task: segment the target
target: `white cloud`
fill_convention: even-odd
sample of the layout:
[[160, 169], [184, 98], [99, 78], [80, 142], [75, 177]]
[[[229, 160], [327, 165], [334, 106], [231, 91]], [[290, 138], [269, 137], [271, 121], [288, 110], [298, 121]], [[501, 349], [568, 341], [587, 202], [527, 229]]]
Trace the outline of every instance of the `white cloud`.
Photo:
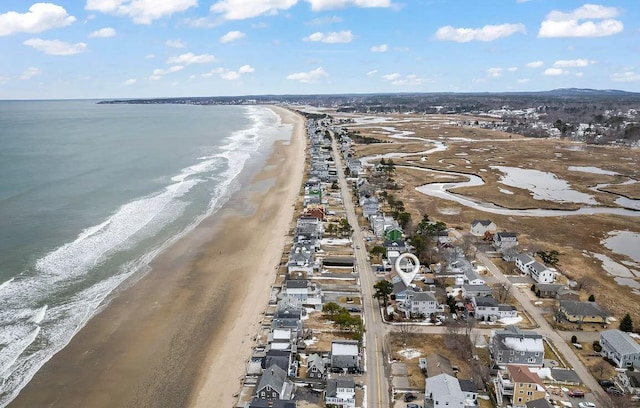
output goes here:
[[516, 24], [486, 25], [483, 27], [478, 29], [468, 28], [455, 28], [452, 26], [445, 26], [438, 29], [435, 35], [437, 39], [444, 41], [469, 42], [472, 41], [485, 41], [483, 42], [493, 41], [504, 37], [508, 37], [516, 33], [526, 33], [525, 25], [518, 23]]
[[369, 77], [372, 77], [376, 75], [378, 72], [378, 70], [372, 70], [368, 72], [365, 74]]
[[289, 74], [285, 79], [292, 80], [296, 80], [302, 83], [313, 83], [318, 81], [324, 78], [328, 78], [329, 74], [321, 67], [316, 68], [316, 69], [305, 72], [301, 72]]
[[223, 17], [228, 20], [241, 20], [256, 17], [263, 14], [272, 15], [276, 14], [281, 10], [286, 10], [295, 5], [299, 0], [254, 0], [250, 1], [242, 0], [220, 0], [210, 7], [210, 12], [223, 14]]
[[343, 21], [342, 18], [334, 15], [335, 16], [320, 18], [316, 18], [308, 22], [307, 25], [314, 26], [327, 25], [336, 23], [340, 23]]
[[382, 53], [387, 52], [388, 50], [388, 48], [387, 44], [380, 44], [382, 45], [372, 46], [370, 49], [371, 52]]
[[590, 61], [586, 59], [577, 59], [573, 60], [559, 60], [554, 62], [553, 66], [556, 67], [560, 68], [581, 67], [585, 67], [595, 63], [595, 61]]
[[171, 57], [167, 59], [167, 64], [184, 64], [188, 65], [195, 64], [199, 64], [212, 63], [216, 61], [215, 56], [207, 54], [196, 55], [190, 52], [175, 57]]
[[331, 9], [339, 9], [344, 8], [349, 6], [353, 6], [363, 8], [387, 8], [392, 6], [391, 0], [305, 0], [311, 4], [311, 8], [315, 11]]
[[544, 62], [542, 61], [534, 61], [526, 64], [527, 67], [532, 68], [538, 68], [543, 66], [544, 64]]
[[538, 37], [543, 38], [574, 37], [600, 37], [613, 35], [622, 31], [624, 27], [622, 22], [614, 19], [619, 13], [618, 9], [614, 7], [607, 7], [595, 4], [586, 4], [568, 13], [554, 10], [547, 15], [545, 20], [541, 24]]
[[148, 54], [143, 58], [148, 59], [154, 59], [155, 57], [155, 55], [153, 54]]
[[492, 78], [497, 78], [502, 76], [503, 72], [503, 68], [493, 67], [486, 70], [487, 76], [488, 76]]
[[116, 36], [116, 30], [110, 27], [107, 27], [100, 29], [89, 34], [90, 39], [91, 38], [107, 38]]
[[244, 65], [239, 68], [238, 72], [242, 74], [248, 73], [252, 73], [256, 70], [254, 68], [249, 65]]
[[8, 77], [6, 77], [0, 76], [0, 86], [4, 85], [5, 83], [9, 82], [10, 78]]
[[318, 32], [314, 33], [309, 36], [304, 38], [303, 41], [308, 41], [328, 43], [348, 43], [352, 41], [354, 37], [351, 31], [345, 31], [333, 32], [326, 33]]
[[227, 43], [235, 41], [240, 39], [246, 36], [246, 34], [240, 31], [230, 31], [218, 39], [222, 43]]
[[39, 33], [50, 29], [67, 26], [76, 21], [75, 16], [70, 16], [64, 8], [58, 5], [47, 3], [37, 3], [32, 5], [27, 13], [19, 13], [14, 11], [10, 11], [0, 15], [0, 36], [10, 35], [16, 33]]
[[423, 79], [414, 74], [411, 74], [404, 76], [398, 73], [393, 73], [391, 74], [387, 74], [382, 76], [383, 79], [389, 82], [393, 85], [404, 86], [410, 85], [414, 86], [423, 84], [425, 81], [424, 77]]
[[625, 72], [617, 73], [613, 73], [610, 78], [612, 81], [619, 82], [631, 82], [640, 81], [640, 73], [637, 73], [633, 71], [627, 71]]
[[192, 7], [197, 6], [197, 0], [87, 0], [85, 9], [91, 11], [98, 11], [106, 14], [122, 16], [126, 16], [130, 18], [137, 24], [150, 24], [155, 20], [180, 12], [182, 12]]
[[138, 81], [135, 79], [127, 79], [127, 80], [123, 82], [123, 84], [129, 86], [133, 85]]
[[522, 84], [530, 82], [528, 78], [521, 78], [523, 79], [519, 79], [518, 78], [517, 83]]
[[32, 47], [37, 50], [44, 52], [49, 55], [54, 55], [63, 56], [72, 55], [84, 52], [87, 48], [87, 44], [81, 42], [74, 44], [67, 43], [59, 40], [45, 40], [38, 38], [32, 38], [34, 39], [29, 39], [23, 42], [23, 44]]
[[227, 80], [234, 80], [239, 78], [240, 76], [240, 74], [238, 72], [234, 71], [228, 71], [221, 74], [221, 78]]
[[518, 71], [518, 68], [516, 67], [511, 67], [507, 68], [507, 71], [511, 72], [515, 72]]
[[182, 41], [178, 40], [167, 40], [165, 43], [166, 46], [172, 48], [176, 48], [181, 49], [179, 48], [184, 48], [186, 45], [187, 44]]
[[32, 78], [35, 76], [39, 75], [42, 71], [38, 68], [34, 67], [30, 67], [28, 68], [22, 72], [19, 78], [22, 80], [27, 80]]
[[563, 75], [568, 73], [569, 72], [561, 68], [549, 68], [544, 71], [544, 75], [549, 76], [556, 76]]
[[184, 66], [179, 65], [175, 65], [168, 68], [169, 69], [164, 69], [158, 68], [153, 71], [151, 76], [148, 78], [152, 80], [157, 80], [161, 79], [164, 75], [180, 71], [184, 69]]

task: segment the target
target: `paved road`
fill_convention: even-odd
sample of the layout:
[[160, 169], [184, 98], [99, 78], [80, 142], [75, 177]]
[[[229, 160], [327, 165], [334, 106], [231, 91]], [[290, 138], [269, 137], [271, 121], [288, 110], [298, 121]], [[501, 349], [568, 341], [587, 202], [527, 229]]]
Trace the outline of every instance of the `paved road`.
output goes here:
[[[571, 348], [557, 331], [552, 328], [543, 315], [541, 309], [532, 304], [528, 296], [521, 290], [528, 290], [528, 289], [515, 288], [510, 292], [522, 306], [529, 315], [533, 319], [540, 325], [536, 332], [551, 340], [584, 383], [592, 392], [597, 402], [604, 406], [609, 406], [610, 399], [606, 393], [587, 369]], [[508, 280], [489, 258], [483, 254], [478, 254], [477, 257], [500, 282], [508, 282]]]
[[363, 306], [363, 316], [366, 328], [365, 337], [366, 346], [364, 356], [366, 360], [366, 367], [365, 380], [367, 387], [366, 404], [367, 408], [385, 408], [390, 407], [389, 396], [389, 385], [385, 371], [383, 347], [386, 328], [381, 321], [377, 300], [373, 298], [373, 285], [376, 280], [367, 260], [367, 253], [363, 234], [359, 226], [351, 194], [351, 190], [348, 185], [343, 171], [342, 162], [335, 139], [333, 139], [332, 145], [338, 173], [340, 187], [347, 218], [354, 231], [352, 236], [353, 240], [357, 272], [359, 272]]

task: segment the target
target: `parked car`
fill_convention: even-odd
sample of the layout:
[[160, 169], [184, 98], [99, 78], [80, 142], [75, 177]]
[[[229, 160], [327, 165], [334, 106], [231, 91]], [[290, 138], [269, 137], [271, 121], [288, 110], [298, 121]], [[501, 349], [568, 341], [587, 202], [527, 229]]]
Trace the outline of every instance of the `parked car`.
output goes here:
[[623, 395], [624, 393], [620, 390], [614, 386], [613, 386], [606, 388], [605, 392], [616, 395]]
[[596, 408], [596, 406], [594, 403], [590, 402], [580, 402], [578, 405], [579, 408]]
[[579, 398], [584, 397], [584, 392], [580, 390], [570, 390], [567, 394], [569, 395], [567, 396]]
[[407, 408], [422, 408], [422, 406], [417, 404], [407, 404]]
[[599, 380], [598, 382], [602, 387], [606, 388], [611, 387], [615, 385], [613, 381], [609, 380]]
[[410, 392], [406, 392], [404, 396], [404, 400], [405, 402], [409, 402], [413, 401], [417, 399], [417, 395], [416, 397], [413, 393]]

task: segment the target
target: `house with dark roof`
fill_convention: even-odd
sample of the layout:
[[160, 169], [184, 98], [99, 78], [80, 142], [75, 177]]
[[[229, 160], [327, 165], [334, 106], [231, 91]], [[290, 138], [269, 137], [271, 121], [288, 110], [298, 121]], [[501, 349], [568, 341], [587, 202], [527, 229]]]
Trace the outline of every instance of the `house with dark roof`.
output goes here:
[[426, 377], [432, 377], [441, 374], [447, 374], [453, 377], [454, 373], [450, 360], [446, 357], [438, 353], [431, 353], [426, 358], [426, 364], [425, 369], [426, 373]]
[[493, 295], [492, 294], [492, 288], [484, 284], [482, 285], [475, 285], [463, 284], [462, 287], [462, 294], [463, 298], [467, 299], [471, 299], [475, 297], [481, 298]]
[[517, 233], [513, 232], [499, 232], [494, 234], [493, 247], [499, 252], [507, 248], [512, 248], [518, 245]]
[[518, 312], [514, 306], [506, 304], [499, 304], [495, 298], [491, 297], [475, 297], [471, 300], [473, 316], [477, 319], [489, 321], [493, 321], [504, 318], [517, 317]]
[[521, 253], [516, 256], [515, 261], [516, 266], [520, 271], [523, 274], [527, 274], [529, 273], [528, 268], [527, 270], [528, 265], [532, 264], [537, 261], [530, 255], [526, 253]]
[[546, 398], [541, 398], [536, 400], [530, 401], [525, 404], [526, 408], [555, 408], [555, 406], [550, 403]]
[[496, 398], [498, 405], [502, 405], [503, 400], [511, 401], [511, 405], [515, 408], [526, 408], [526, 403], [540, 399], [547, 398], [547, 393], [540, 378], [534, 373], [530, 371], [529, 367], [521, 365], [508, 364], [505, 370], [499, 371], [495, 381]]
[[543, 337], [538, 333], [531, 331], [523, 331], [515, 326], [508, 326], [504, 329], [491, 332], [489, 347], [492, 362], [500, 367], [505, 367], [509, 364], [517, 364], [538, 367], [542, 367], [544, 356], [544, 348]]
[[555, 279], [555, 274], [553, 270], [547, 267], [539, 262], [536, 261], [526, 266], [529, 275], [538, 283], [553, 283]]
[[352, 340], [333, 340], [331, 344], [331, 366], [339, 368], [355, 368], [359, 367], [359, 345], [358, 341]]
[[497, 229], [496, 225], [493, 221], [486, 219], [488, 220], [473, 220], [471, 223], [471, 227], [470, 231], [472, 235], [479, 237], [484, 237], [487, 232], [491, 233], [495, 233]]
[[632, 395], [640, 396], [640, 371], [631, 371], [627, 370], [619, 373], [617, 377], [620, 384], [625, 391]]
[[465, 399], [465, 404], [469, 406], [469, 402], [472, 402], [475, 407], [478, 395], [478, 391], [475, 382], [469, 379], [458, 379], [460, 388], [464, 395]]
[[296, 401], [288, 400], [266, 400], [260, 399], [256, 397], [245, 407], [248, 408], [296, 408], [297, 406]]
[[565, 285], [555, 284], [538, 283], [534, 285], [534, 290], [537, 297], [542, 298], [556, 298], [560, 289], [565, 287], [563, 286]]
[[276, 400], [280, 399], [287, 400], [291, 399], [291, 395], [293, 387], [291, 383], [287, 379], [287, 373], [283, 369], [276, 365], [273, 365], [266, 369], [265, 369], [255, 389], [255, 396], [260, 399], [267, 400]]
[[558, 311], [561, 316], [568, 321], [574, 323], [590, 323], [605, 324], [609, 315], [609, 314], [602, 309], [596, 302], [590, 302], [570, 301], [560, 300]]
[[628, 333], [615, 329], [601, 332], [600, 337], [600, 345], [602, 346], [601, 355], [611, 360], [620, 368], [630, 368], [628, 367], [640, 368], [640, 345]]
[[331, 404], [343, 407], [347, 407], [351, 408], [355, 407], [355, 383], [353, 378], [345, 377], [338, 377], [340, 378], [327, 380], [327, 384], [325, 396], [325, 402], [327, 405]]

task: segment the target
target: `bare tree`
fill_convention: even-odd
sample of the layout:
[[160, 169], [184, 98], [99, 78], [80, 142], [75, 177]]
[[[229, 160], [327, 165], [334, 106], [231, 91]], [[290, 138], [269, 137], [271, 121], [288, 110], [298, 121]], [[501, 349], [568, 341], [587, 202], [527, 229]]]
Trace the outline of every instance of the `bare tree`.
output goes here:
[[511, 295], [511, 291], [513, 286], [510, 282], [501, 282], [499, 283], [498, 283], [494, 291], [496, 298], [496, 300], [500, 303], [506, 303]]
[[406, 346], [409, 340], [413, 335], [416, 331], [416, 326], [412, 324], [405, 323], [395, 327], [398, 327], [398, 332], [402, 340], [404, 346]]
[[474, 237], [469, 234], [465, 234], [464, 236], [463, 234], [462, 240], [460, 246], [465, 256], [472, 259], [475, 259], [476, 252], [476, 248], [474, 244]]

